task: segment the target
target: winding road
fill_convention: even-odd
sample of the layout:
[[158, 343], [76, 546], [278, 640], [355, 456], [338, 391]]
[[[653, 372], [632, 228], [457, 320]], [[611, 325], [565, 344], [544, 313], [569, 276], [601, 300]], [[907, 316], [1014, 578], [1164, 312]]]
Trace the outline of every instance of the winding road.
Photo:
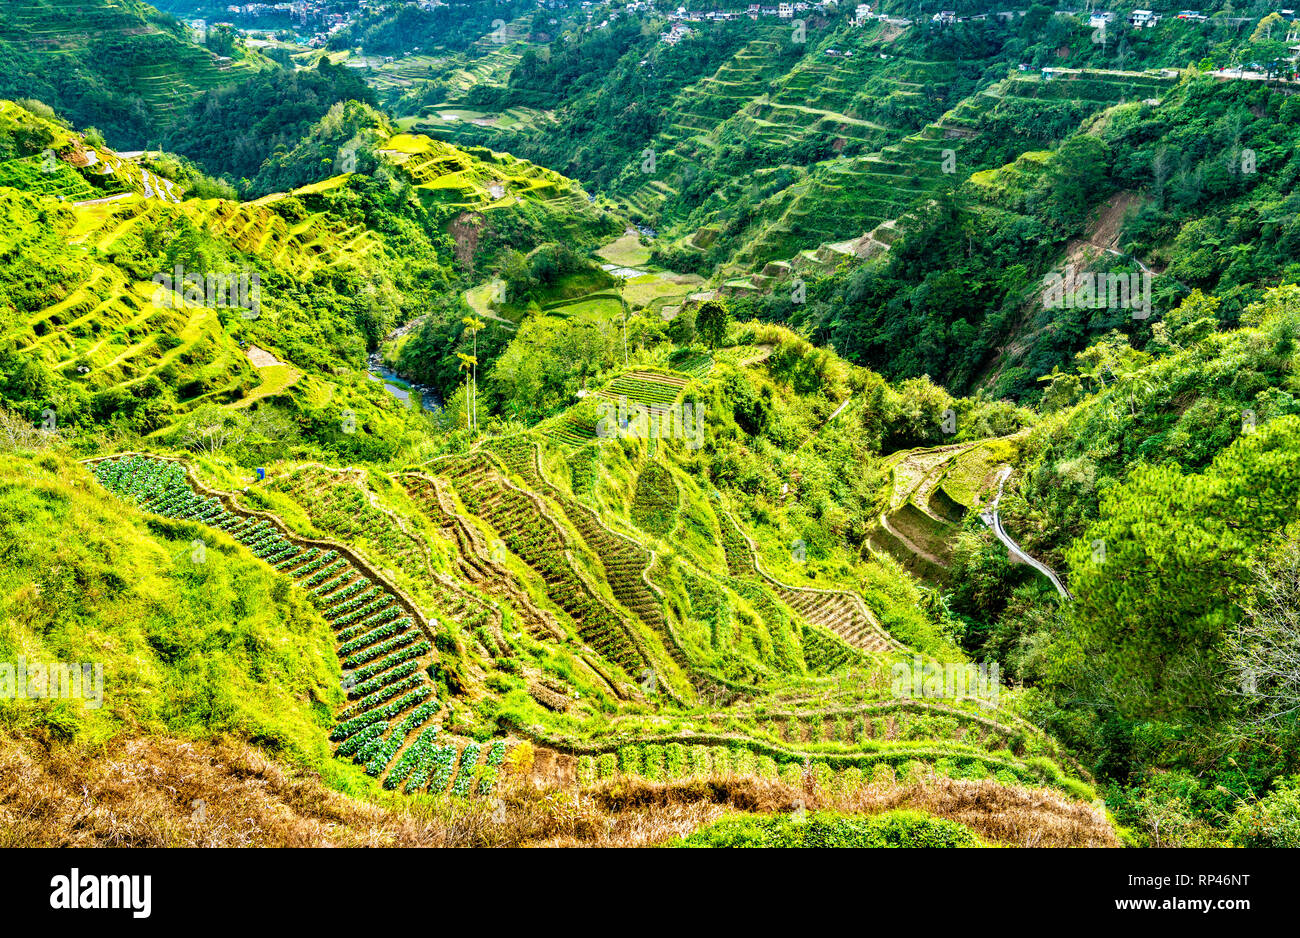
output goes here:
[[1005, 482], [1012, 470], [1007, 466], [999, 475], [997, 492], [988, 511], [980, 513], [981, 520], [992, 530], [995, 535], [1008, 549], [1012, 557], [1030, 566], [1050, 580], [1063, 598], [1072, 601], [1073, 597], [1062, 583], [1056, 573], [1044, 564], [1030, 556], [1008, 535], [1002, 525], [998, 512], [998, 504], [1002, 495]]

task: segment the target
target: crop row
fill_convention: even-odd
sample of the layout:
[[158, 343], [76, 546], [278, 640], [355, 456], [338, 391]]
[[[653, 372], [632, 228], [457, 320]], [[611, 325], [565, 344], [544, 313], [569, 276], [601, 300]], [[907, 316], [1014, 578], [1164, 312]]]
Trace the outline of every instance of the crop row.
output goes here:
[[378, 690], [357, 701], [340, 712], [339, 716], [341, 720], [346, 721], [357, 715], [368, 712], [378, 707], [384, 702], [406, 691], [419, 687], [423, 682], [423, 676], [417, 673], [385, 684]]
[[376, 721], [361, 728], [342, 742], [337, 748], [335, 754], [341, 757], [355, 754], [359, 749], [370, 741], [382, 735], [387, 728], [387, 724], [382, 721]]
[[[392, 616], [400, 613], [400, 608], [392, 606], [365, 620], [356, 627], [364, 631], [342, 642], [338, 649], [339, 656], [346, 657], [371, 644], [394, 635], [412, 626], [412, 620], [408, 617], [394, 619]], [[350, 632], [348, 628], [343, 632]]]
[[379, 594], [380, 590], [371, 583], [368, 579], [360, 578], [329, 597], [330, 603], [329, 609], [321, 612], [327, 619], [334, 618], [356, 607]]
[[742, 747], [646, 743], [621, 746], [616, 752], [578, 756], [577, 777], [580, 784], [625, 777], [637, 777], [652, 781], [670, 781], [688, 778], [755, 776], [784, 782], [791, 787], [802, 788], [810, 782], [825, 790], [852, 790], [866, 783], [885, 784], [916, 781], [932, 773], [955, 779], [995, 779], [1006, 786], [1043, 781], [1032, 770], [993, 764], [977, 758], [963, 758], [961, 754], [928, 758], [909, 759], [904, 752], [892, 761], [883, 760], [864, 766], [853, 766], [837, 769], [820, 760], [779, 762], [771, 756], [755, 753]]
[[374, 677], [357, 684], [348, 691], [349, 698], [355, 700], [363, 698], [371, 693], [413, 674], [419, 666], [419, 662], [414, 660], [401, 663], [390, 670], [378, 674]]
[[507, 749], [507, 742], [502, 739], [494, 740], [485, 759], [484, 766], [480, 774], [478, 793], [483, 794], [490, 792], [496, 783], [500, 764], [503, 760]]
[[309, 466], [273, 480], [273, 487], [291, 496], [306, 510], [314, 525], [342, 539], [351, 540], [362, 538], [387, 554], [399, 558], [415, 555], [416, 547], [409, 537], [395, 526], [387, 514], [374, 506], [356, 478], [350, 473]]
[[404, 790], [408, 793], [421, 790], [427, 785], [429, 791], [437, 793], [445, 790], [456, 764], [457, 750], [454, 745], [442, 745], [433, 747], [429, 754], [423, 759], [413, 773]]
[[432, 764], [435, 749], [434, 744], [441, 727], [435, 725], [422, 731], [415, 741], [407, 748], [393, 765], [384, 781], [384, 788], [393, 789], [406, 780], [411, 773], [427, 762]]
[[565, 543], [552, 521], [540, 512], [530, 498], [486, 472], [480, 462], [468, 472], [456, 472], [452, 481], [467, 507], [492, 525], [501, 535], [506, 546], [542, 575], [548, 595], [573, 619], [583, 640], [603, 655], [630, 671], [635, 671], [643, 662], [625, 633], [623, 624], [607, 606], [597, 600], [576, 574], [564, 552]]
[[331, 740], [338, 741], [345, 739], [363, 727], [378, 720], [388, 720], [415, 704], [423, 702], [430, 696], [431, 692], [427, 687], [421, 687], [407, 693], [400, 698], [373, 710], [364, 713], [336, 725], [330, 736]]
[[461, 754], [460, 767], [452, 786], [451, 793], [457, 796], [464, 796], [469, 793], [474, 779], [478, 760], [482, 746], [476, 742], [469, 742]]
[[430, 650], [430, 644], [425, 639], [402, 648], [378, 660], [357, 668], [351, 672], [354, 679], [362, 681], [381, 673], [399, 663], [417, 658]]
[[363, 623], [372, 615], [390, 604], [390, 598], [387, 594], [379, 593], [378, 597], [368, 597], [364, 599], [351, 600], [325, 613], [327, 619], [333, 618], [332, 624], [334, 628], [341, 630], [356, 623]]
[[349, 670], [411, 643], [415, 640], [418, 633], [413, 629], [382, 642], [363, 649], [345, 658], [342, 663], [343, 668]]

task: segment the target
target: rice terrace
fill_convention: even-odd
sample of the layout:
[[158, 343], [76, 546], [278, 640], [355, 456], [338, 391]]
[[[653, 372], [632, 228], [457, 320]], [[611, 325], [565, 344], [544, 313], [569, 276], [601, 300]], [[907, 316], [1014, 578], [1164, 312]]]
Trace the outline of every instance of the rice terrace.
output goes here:
[[[1001, 875], [1046, 911], [1064, 881], [1084, 883], [1079, 908], [1248, 909], [1250, 849], [1300, 847], [1300, 201], [1300, 19], [1263, 1], [1186, 10], [1051, 4], [689, 0], [324, 0], [230, 5], [203, 0], [4, 0], [0, 19], [0, 847], [72, 848], [41, 854], [38, 905], [167, 920], [166, 905], [225, 878], [192, 847], [300, 847], [282, 875], [371, 890], [355, 853], [325, 865], [318, 847], [899, 848], [998, 850], [970, 872], [975, 889]], [[168, 848], [184, 888], [99, 865], [97, 847]], [[921, 890], [928, 860], [867, 861], [863, 882]], [[1186, 848], [1215, 848], [1216, 881], [1179, 880]], [[234, 885], [282, 873], [254, 858]], [[698, 852], [636, 852], [689, 865]]]

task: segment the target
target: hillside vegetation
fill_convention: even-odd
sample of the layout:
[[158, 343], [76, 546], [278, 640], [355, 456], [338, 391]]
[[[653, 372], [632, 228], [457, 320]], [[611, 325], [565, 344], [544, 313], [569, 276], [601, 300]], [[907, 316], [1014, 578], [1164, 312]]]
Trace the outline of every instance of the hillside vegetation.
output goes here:
[[224, 56], [193, 42], [187, 29], [173, 18], [138, 0], [7, 0], [0, 11], [0, 97], [28, 97], [42, 101], [79, 126], [95, 126], [126, 150], [157, 141], [190, 101], [212, 89], [234, 84], [271, 63], [241, 49]]
[[[676, 44], [659, 41], [660, 14], [502, 7], [500, 34], [481, 4], [370, 10], [316, 50], [284, 40], [273, 65], [235, 46], [239, 82], [201, 87], [187, 53], [160, 53], [195, 91], [186, 109], [140, 119], [164, 145], [142, 152], [106, 103], [0, 100], [0, 661], [102, 664], [102, 697], [13, 692], [0, 713], [0, 805], [32, 843], [809, 846], [1294, 846], [1297, 821], [1296, 616], [1300, 585], [1300, 287], [1296, 286], [1292, 84], [1215, 74], [1231, 58], [1267, 59], [1271, 45], [1222, 17], [1094, 43], [1080, 21], [1041, 8], [948, 26], [809, 14], [803, 43], [773, 17], [704, 24]], [[93, 14], [204, 52], [143, 5], [17, 5], [46, 29], [30, 52], [95, 48], [77, 25]], [[1061, 271], [1141, 285], [1127, 300], [1044, 290]]]

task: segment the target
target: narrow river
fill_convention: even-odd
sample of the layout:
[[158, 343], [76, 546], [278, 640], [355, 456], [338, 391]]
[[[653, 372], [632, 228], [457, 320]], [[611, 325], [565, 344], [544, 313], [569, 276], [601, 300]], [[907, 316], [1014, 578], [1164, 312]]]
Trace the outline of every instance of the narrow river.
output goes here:
[[401, 401], [411, 403], [420, 410], [431, 411], [440, 409], [441, 403], [434, 389], [405, 380], [384, 365], [379, 353], [372, 353], [368, 360], [369, 379], [383, 382], [385, 390]]

